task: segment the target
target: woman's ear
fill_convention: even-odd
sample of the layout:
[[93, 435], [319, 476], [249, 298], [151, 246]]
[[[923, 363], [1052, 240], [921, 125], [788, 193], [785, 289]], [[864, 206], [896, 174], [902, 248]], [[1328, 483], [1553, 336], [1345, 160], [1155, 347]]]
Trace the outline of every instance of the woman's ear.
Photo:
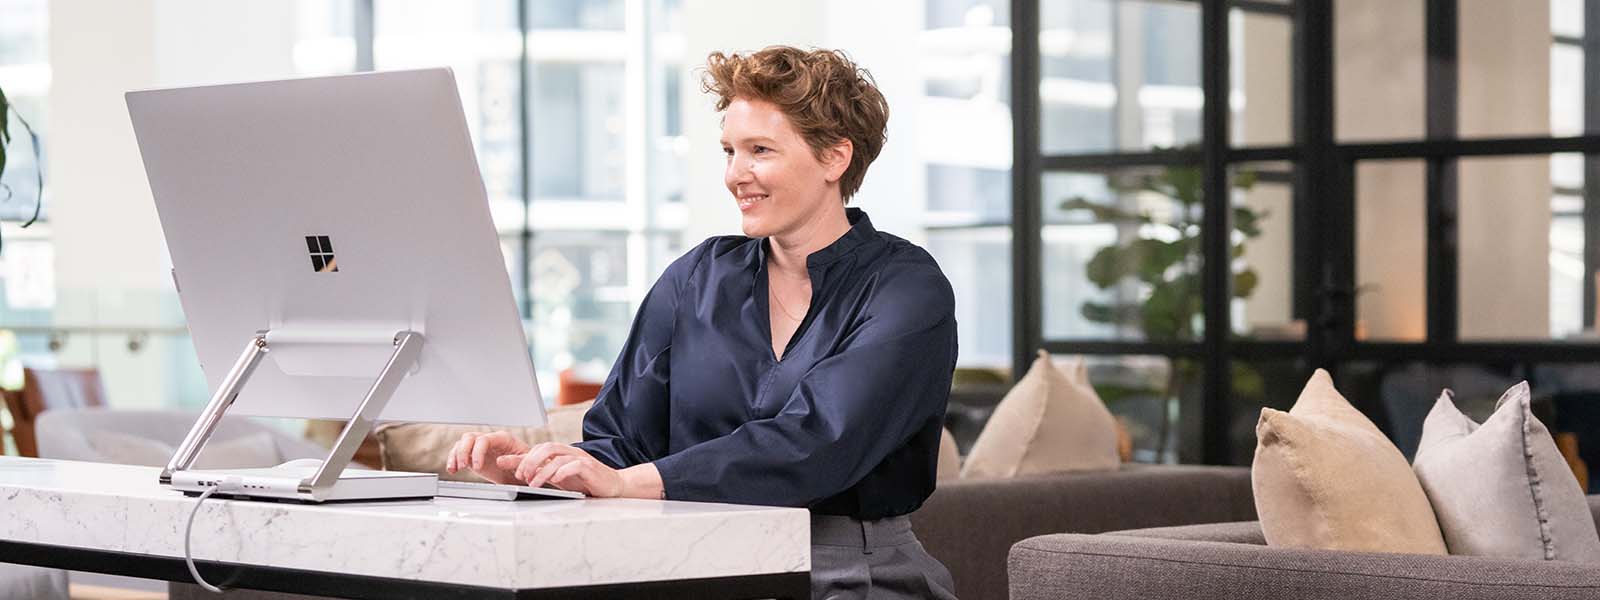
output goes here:
[[849, 139], [843, 139], [823, 152], [823, 164], [825, 168], [825, 180], [829, 183], [834, 183], [839, 181], [849, 166], [853, 155], [853, 145]]

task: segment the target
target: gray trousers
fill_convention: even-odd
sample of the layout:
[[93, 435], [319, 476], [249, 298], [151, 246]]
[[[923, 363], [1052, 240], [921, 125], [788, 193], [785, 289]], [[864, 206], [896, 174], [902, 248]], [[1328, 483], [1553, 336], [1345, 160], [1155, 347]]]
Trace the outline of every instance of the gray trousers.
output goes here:
[[811, 526], [812, 567], [811, 574], [813, 600], [885, 600], [918, 599], [955, 600], [953, 580], [947, 568], [926, 552], [913, 533], [909, 517], [903, 516], [873, 521], [861, 521], [839, 516], [812, 515]]

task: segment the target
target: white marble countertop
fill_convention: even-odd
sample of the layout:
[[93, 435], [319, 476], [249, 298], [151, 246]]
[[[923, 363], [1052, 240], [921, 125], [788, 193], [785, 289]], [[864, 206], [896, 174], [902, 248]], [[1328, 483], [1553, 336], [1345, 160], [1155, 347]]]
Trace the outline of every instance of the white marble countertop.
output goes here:
[[[514, 502], [445, 498], [431, 500], [311, 505], [208, 498], [195, 523], [194, 552], [196, 559], [262, 566], [511, 589], [523, 589], [802, 572], [810, 570], [809, 514], [801, 509], [622, 499], [527, 501]], [[159, 485], [157, 468], [8, 457], [0, 457], [0, 540], [182, 558], [184, 524], [197, 499]]]

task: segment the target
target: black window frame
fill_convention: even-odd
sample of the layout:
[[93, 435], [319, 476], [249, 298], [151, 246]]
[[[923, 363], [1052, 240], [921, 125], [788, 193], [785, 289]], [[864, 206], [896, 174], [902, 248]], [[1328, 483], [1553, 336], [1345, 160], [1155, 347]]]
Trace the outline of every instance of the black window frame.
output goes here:
[[[1228, 465], [1232, 460], [1232, 360], [1296, 358], [1303, 377], [1319, 367], [1335, 372], [1345, 362], [1497, 363], [1600, 361], [1600, 342], [1478, 342], [1459, 339], [1458, 256], [1455, 231], [1457, 165], [1459, 158], [1577, 153], [1586, 154], [1583, 220], [1585, 269], [1592, 276], [1600, 265], [1600, 67], [1600, 0], [1586, 0], [1583, 37], [1557, 36], [1552, 43], [1578, 44], [1584, 51], [1585, 132], [1578, 136], [1459, 138], [1456, 132], [1458, 0], [1426, 0], [1426, 136], [1416, 141], [1340, 143], [1334, 137], [1334, 9], [1332, 1], [1159, 0], [1198, 4], [1201, 12], [1202, 130], [1199, 150], [1046, 155], [1041, 150], [1039, 0], [1012, 0], [1012, 104], [1014, 143], [1012, 210], [1013, 304], [1013, 377], [1022, 378], [1039, 348], [1055, 353], [1096, 356], [1151, 355], [1197, 360], [1203, 369], [1200, 425], [1180, 424], [1178, 431], [1197, 431], [1199, 440], [1181, 440], [1180, 461]], [[1171, 342], [1048, 339], [1043, 336], [1042, 178], [1049, 173], [1173, 164], [1198, 165], [1203, 174], [1202, 273], [1205, 328], [1199, 341]], [[1355, 167], [1361, 160], [1422, 159], [1427, 165], [1426, 211], [1427, 338], [1420, 342], [1374, 342], [1355, 339]], [[1283, 160], [1293, 164], [1293, 315], [1307, 323], [1304, 341], [1267, 341], [1234, 337], [1230, 313], [1231, 283], [1229, 265], [1229, 169], [1237, 164]], [[1233, 147], [1229, 134], [1229, 10], [1287, 16], [1292, 23], [1292, 139], [1286, 146]], [[1383, 427], [1381, 413], [1371, 399], [1356, 404]], [[1585, 285], [1584, 306], [1595, 306], [1595, 288]], [[1594, 328], [1594, 311], [1585, 311], [1584, 326]]]

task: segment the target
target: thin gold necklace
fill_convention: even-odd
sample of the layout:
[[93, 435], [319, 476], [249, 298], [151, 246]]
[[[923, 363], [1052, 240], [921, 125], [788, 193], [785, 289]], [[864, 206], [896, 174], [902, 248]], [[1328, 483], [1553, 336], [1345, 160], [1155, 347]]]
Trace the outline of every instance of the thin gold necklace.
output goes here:
[[781, 313], [792, 320], [798, 322], [802, 320], [804, 315], [797, 317], [792, 314], [783, 303], [773, 287], [769, 287], [769, 296], [780, 310]]

